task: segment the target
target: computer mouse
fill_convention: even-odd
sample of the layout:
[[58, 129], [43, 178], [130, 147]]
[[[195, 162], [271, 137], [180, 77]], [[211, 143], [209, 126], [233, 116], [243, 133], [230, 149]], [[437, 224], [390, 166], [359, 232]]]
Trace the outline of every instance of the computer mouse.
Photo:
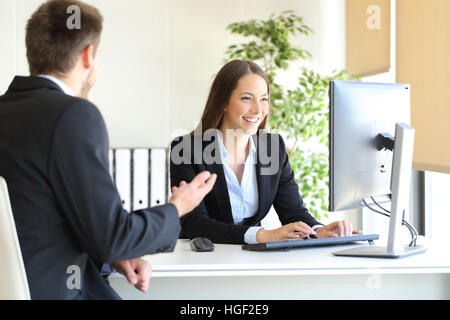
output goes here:
[[215, 247], [212, 241], [207, 238], [203, 237], [195, 237], [197, 238], [193, 238], [190, 242], [190, 247], [192, 251], [199, 252], [208, 252], [213, 251]]

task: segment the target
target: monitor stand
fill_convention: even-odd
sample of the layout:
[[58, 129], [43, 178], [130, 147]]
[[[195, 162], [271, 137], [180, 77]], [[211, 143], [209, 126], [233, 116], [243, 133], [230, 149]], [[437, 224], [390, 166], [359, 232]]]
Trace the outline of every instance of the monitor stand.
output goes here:
[[381, 258], [399, 258], [413, 255], [425, 252], [427, 247], [421, 246], [407, 247], [409, 246], [402, 247], [394, 251], [389, 251], [387, 247], [377, 246], [360, 246], [355, 248], [334, 252], [333, 251], [333, 255], [340, 256], [366, 257]]
[[401, 245], [399, 237], [402, 226], [402, 221], [404, 213], [409, 206], [409, 200], [411, 173], [414, 142], [414, 129], [406, 124], [401, 123], [397, 123], [395, 131], [395, 140], [391, 180], [392, 202], [388, 241], [387, 247], [369, 246], [362, 246], [346, 250], [335, 252], [333, 254], [339, 256], [371, 257], [378, 258], [398, 258], [417, 254], [425, 252], [426, 248], [422, 246], [405, 247]]

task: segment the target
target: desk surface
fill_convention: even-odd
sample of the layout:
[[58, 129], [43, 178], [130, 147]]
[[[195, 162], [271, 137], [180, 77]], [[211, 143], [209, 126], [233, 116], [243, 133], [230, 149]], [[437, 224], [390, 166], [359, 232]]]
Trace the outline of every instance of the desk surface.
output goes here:
[[263, 299], [450, 299], [450, 250], [433, 245], [427, 245], [428, 249], [424, 254], [397, 259], [342, 257], [333, 256], [332, 252], [355, 246], [355, 244], [334, 246], [302, 248], [285, 251], [269, 251], [265, 252], [243, 251], [240, 245], [229, 245], [217, 244], [214, 252], [191, 252], [188, 240], [179, 240], [174, 252], [149, 255], [144, 257], [153, 267], [150, 289], [144, 294], [132, 287], [123, 276], [116, 273], [111, 274], [109, 279], [112, 287], [125, 299], [219, 299], [224, 300]]
[[364, 244], [337, 245], [331, 246], [292, 249], [288, 251], [243, 251], [240, 245], [216, 244], [214, 252], [194, 252], [190, 249], [188, 240], [178, 240], [174, 252], [149, 255], [144, 257], [153, 267], [152, 277], [232, 276], [241, 275], [254, 275], [258, 276], [265, 275], [350, 274], [371, 274], [375, 272], [379, 274], [412, 273], [450, 273], [450, 250], [434, 245], [427, 244], [427, 252], [419, 255], [396, 259], [345, 257], [334, 256], [332, 252]]

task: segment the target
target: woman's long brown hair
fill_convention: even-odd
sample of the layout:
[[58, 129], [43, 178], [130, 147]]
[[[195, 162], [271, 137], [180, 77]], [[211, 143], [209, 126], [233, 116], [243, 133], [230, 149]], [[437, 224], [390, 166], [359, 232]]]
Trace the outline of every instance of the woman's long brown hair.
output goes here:
[[[239, 79], [249, 74], [255, 74], [261, 76], [266, 81], [269, 95], [270, 98], [270, 87], [269, 82], [264, 72], [256, 63], [249, 61], [236, 59], [225, 64], [219, 71], [212, 84], [203, 114], [201, 118], [202, 135], [207, 129], [219, 128], [222, 122], [224, 114], [224, 109], [228, 103], [232, 92], [237, 86]], [[260, 125], [258, 129], [264, 129], [266, 125], [267, 115]], [[190, 135], [194, 135], [198, 131], [193, 131]]]

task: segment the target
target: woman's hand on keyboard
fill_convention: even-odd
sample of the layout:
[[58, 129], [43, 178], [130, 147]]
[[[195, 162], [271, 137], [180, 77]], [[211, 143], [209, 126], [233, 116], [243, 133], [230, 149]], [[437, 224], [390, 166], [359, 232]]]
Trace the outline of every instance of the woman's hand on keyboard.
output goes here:
[[299, 239], [307, 237], [311, 235], [315, 235], [316, 233], [310, 226], [305, 223], [298, 221], [300, 222], [295, 222], [287, 224], [279, 228], [271, 230], [267, 230], [261, 229], [257, 232], [256, 237], [257, 242], [261, 243], [262, 242], [272, 242], [288, 240], [293, 239]]
[[323, 227], [322, 227], [315, 229], [316, 233], [315, 237], [318, 238], [334, 237], [343, 236], [349, 236], [353, 234], [358, 234], [362, 233], [358, 230], [353, 230], [353, 228], [351, 222], [343, 221], [336, 221], [334, 222], [329, 224]]

